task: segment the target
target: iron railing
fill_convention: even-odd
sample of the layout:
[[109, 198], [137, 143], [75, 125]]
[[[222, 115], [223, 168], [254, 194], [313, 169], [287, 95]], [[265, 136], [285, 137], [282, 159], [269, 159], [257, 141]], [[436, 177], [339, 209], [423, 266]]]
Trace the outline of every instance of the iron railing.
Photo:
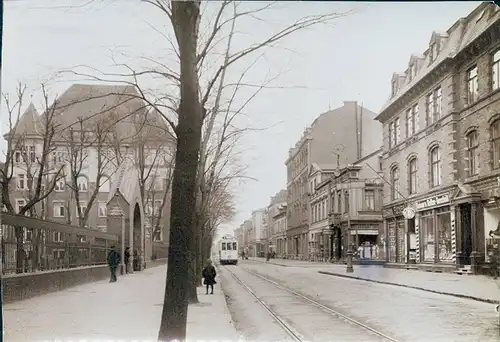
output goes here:
[[107, 254], [111, 245], [118, 245], [119, 239], [117, 235], [102, 232], [24, 216], [2, 213], [2, 258], [3, 274], [35, 272], [104, 264], [107, 264]]

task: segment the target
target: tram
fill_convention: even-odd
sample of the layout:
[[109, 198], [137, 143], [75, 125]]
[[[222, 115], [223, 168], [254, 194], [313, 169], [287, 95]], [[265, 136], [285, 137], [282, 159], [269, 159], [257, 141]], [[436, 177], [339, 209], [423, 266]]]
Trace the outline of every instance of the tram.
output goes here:
[[222, 265], [230, 264], [235, 265], [238, 263], [238, 243], [236, 238], [231, 235], [224, 235], [219, 242], [218, 250], [219, 254], [219, 263]]

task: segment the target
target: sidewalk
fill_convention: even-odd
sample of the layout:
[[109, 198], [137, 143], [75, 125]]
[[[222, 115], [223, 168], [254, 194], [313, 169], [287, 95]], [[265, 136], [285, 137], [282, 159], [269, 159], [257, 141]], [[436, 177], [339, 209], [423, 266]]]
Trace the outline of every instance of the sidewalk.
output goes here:
[[[13, 303], [4, 305], [3, 309], [4, 329], [4, 337], [6, 341], [25, 342], [48, 340], [54, 341], [87, 340], [156, 340], [160, 323], [166, 276], [166, 267], [160, 266], [119, 278], [117, 283], [102, 281], [71, 288], [66, 290]], [[189, 306], [188, 314], [187, 339], [191, 341], [210, 339], [236, 341], [239, 337], [232, 323], [221, 287], [217, 286], [214, 295], [205, 295], [204, 288], [199, 288], [199, 304]]]
[[[303, 265], [308, 264], [318, 270], [319, 273], [328, 275], [378, 283], [405, 287], [446, 295], [471, 299], [483, 302], [492, 303], [496, 303], [500, 302], [500, 279], [496, 281], [491, 278], [483, 276], [460, 275], [445, 273], [434, 273], [416, 270], [391, 269], [378, 266], [369, 266], [353, 265], [354, 273], [346, 273], [346, 266], [342, 265], [325, 263], [274, 259], [267, 262], [276, 265], [288, 267], [308, 267]], [[251, 260], [266, 263], [265, 259], [255, 258]]]

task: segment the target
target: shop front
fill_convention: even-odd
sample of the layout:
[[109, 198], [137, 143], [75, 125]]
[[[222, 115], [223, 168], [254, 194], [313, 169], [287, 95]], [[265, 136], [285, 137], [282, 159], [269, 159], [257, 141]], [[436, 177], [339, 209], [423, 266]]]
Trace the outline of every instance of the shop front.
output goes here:
[[454, 264], [456, 255], [455, 222], [455, 214], [454, 207], [451, 206], [450, 193], [446, 192], [428, 197], [422, 200], [416, 201], [415, 208], [417, 213], [415, 221], [416, 239], [417, 246], [416, 251], [417, 262], [423, 263], [442, 264]]
[[405, 206], [404, 204], [399, 204], [397, 205], [383, 209], [383, 215], [385, 227], [385, 232], [386, 238], [382, 240], [385, 246], [382, 246], [385, 250], [386, 261], [390, 263], [404, 263], [406, 258], [406, 234], [405, 219], [402, 213]]

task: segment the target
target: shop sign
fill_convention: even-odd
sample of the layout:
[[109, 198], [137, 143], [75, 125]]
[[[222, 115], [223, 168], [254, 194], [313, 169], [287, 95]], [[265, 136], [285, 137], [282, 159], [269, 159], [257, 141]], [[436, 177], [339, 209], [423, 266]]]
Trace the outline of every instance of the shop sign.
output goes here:
[[383, 212], [383, 217], [390, 217], [401, 216], [405, 206], [404, 204], [400, 204], [402, 205], [397, 205], [391, 208], [384, 209]]
[[435, 196], [422, 201], [417, 202], [416, 207], [417, 210], [420, 210], [435, 206], [441, 205], [448, 204], [450, 200], [449, 198], [449, 194], [442, 194], [444, 195]]

